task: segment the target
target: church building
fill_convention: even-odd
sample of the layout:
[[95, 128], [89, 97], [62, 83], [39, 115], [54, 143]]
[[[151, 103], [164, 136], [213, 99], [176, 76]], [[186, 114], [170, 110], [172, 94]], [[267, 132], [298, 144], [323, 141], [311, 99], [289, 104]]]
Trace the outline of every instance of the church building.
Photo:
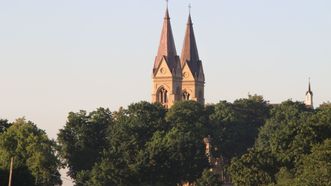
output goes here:
[[177, 54], [170, 19], [169, 12], [167, 7], [164, 19], [160, 42], [156, 58], [154, 62], [152, 78], [153, 79], [152, 88], [152, 102], [157, 102], [163, 104], [166, 108], [170, 108], [176, 101], [187, 100], [193, 100], [203, 104], [205, 103], [204, 94], [205, 78], [202, 63], [199, 57], [198, 50], [195, 38], [191, 16], [191, 14], [189, 14], [187, 23], [185, 36], [182, 50], [181, 57]]
[[313, 93], [311, 89], [311, 84], [309, 79], [308, 91], [306, 92], [304, 104], [309, 108], [313, 108], [312, 109], [314, 108], [313, 103]]

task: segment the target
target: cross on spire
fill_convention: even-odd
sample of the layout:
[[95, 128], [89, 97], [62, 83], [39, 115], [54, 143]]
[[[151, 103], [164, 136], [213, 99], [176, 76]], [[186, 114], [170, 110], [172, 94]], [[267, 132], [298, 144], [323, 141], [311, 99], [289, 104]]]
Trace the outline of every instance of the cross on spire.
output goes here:
[[[154, 66], [154, 70], [153, 72], [155, 73], [160, 64], [162, 59], [165, 57], [169, 68], [172, 70], [178, 67], [176, 67], [177, 62], [179, 66], [179, 56], [177, 56], [177, 54], [174, 40], [171, 25], [168, 7], [166, 9], [163, 25], [158, 52], [155, 61]], [[165, 1], [168, 3], [168, 0]]]
[[188, 6], [189, 10], [190, 15], [191, 13], [191, 9], [192, 7], [190, 2]]
[[311, 92], [311, 78], [309, 76], [309, 84], [308, 91]]

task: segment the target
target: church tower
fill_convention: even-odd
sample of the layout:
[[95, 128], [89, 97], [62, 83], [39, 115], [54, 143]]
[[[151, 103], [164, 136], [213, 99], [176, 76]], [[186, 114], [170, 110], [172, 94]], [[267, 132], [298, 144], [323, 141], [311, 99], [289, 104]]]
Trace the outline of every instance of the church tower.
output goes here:
[[308, 91], [306, 92], [305, 101], [306, 102], [304, 102], [306, 106], [310, 108], [314, 108], [313, 105], [313, 92], [311, 90], [311, 84], [309, 79]]
[[182, 80], [182, 75], [179, 56], [177, 54], [174, 40], [171, 26], [169, 12], [167, 7], [164, 19], [163, 25], [159, 47], [157, 55], [154, 64], [152, 77], [153, 81], [152, 94], [152, 102], [158, 102], [165, 106], [166, 108], [170, 108], [175, 102], [181, 100]]
[[202, 63], [199, 57], [197, 46], [194, 33], [192, 20], [191, 18], [191, 14], [189, 14], [186, 30], [185, 36], [184, 43], [181, 55], [181, 63], [183, 79], [182, 82], [182, 100], [193, 100], [198, 102], [204, 104], [205, 101], [204, 96], [204, 92], [205, 78]]

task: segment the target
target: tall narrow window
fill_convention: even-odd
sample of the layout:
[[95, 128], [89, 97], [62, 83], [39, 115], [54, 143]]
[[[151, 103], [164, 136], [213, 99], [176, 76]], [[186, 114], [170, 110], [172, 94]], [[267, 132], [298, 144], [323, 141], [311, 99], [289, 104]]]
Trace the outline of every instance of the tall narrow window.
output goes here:
[[190, 94], [188, 92], [184, 91], [182, 95], [184, 101], [185, 100], [190, 100]]
[[162, 103], [163, 104], [164, 104], [168, 102], [167, 91], [167, 90], [162, 87], [162, 88], [159, 89], [157, 94], [158, 100], [158, 102]]

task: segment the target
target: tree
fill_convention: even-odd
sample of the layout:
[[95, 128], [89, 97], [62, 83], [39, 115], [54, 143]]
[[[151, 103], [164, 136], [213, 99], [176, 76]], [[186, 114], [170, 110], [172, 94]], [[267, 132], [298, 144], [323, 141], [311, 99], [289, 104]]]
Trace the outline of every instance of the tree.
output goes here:
[[161, 141], [160, 147], [162, 148], [168, 149], [169, 162], [165, 165], [173, 164], [169, 178], [178, 183], [181, 181], [187, 182], [192, 182], [199, 178], [204, 169], [208, 167], [209, 165], [206, 153], [206, 148], [203, 139], [208, 136], [209, 132], [208, 128], [209, 120], [203, 105], [194, 101], [183, 101], [177, 103], [171, 107], [166, 116], [166, 120], [172, 128], [168, 131], [163, 140], [155, 140], [157, 141]]
[[303, 158], [303, 163], [301, 168], [298, 172], [294, 182], [295, 184], [293, 185], [302, 186], [326, 186], [331, 185], [331, 163], [330, 165], [331, 159], [331, 139], [328, 139], [323, 142], [325, 143], [315, 145], [312, 150], [312, 153], [308, 155]]
[[250, 149], [248, 153], [245, 154], [239, 158], [234, 158], [231, 163], [229, 170], [230, 174], [231, 174], [232, 182], [235, 186], [239, 186], [264, 185], [275, 182], [275, 175], [278, 171], [277, 166], [277, 161], [269, 152], [261, 151], [254, 149]]
[[311, 147], [315, 144], [323, 141], [331, 135], [328, 131], [331, 129], [331, 111], [327, 110], [324, 110], [316, 112], [306, 108], [303, 103], [287, 101], [274, 108], [271, 112], [272, 117], [267, 122], [265, 126], [261, 128], [255, 147], [260, 150], [264, 149], [272, 153], [276, 157], [280, 164], [280, 167], [285, 167], [289, 170], [293, 169], [300, 160], [301, 162], [301, 157], [306, 154], [310, 153]]
[[141, 102], [129, 105], [127, 109], [120, 108], [119, 112], [114, 112], [114, 122], [107, 134], [107, 145], [100, 161], [92, 169], [89, 182], [92, 185], [134, 185], [141, 184], [148, 181], [150, 177], [146, 172], [146, 159], [147, 157], [145, 147], [146, 143], [150, 140], [156, 131], [161, 131], [166, 130], [167, 126], [164, 119], [166, 111], [162, 105], [145, 102]]
[[321, 110], [324, 109], [331, 109], [331, 102], [327, 101], [329, 102], [325, 102], [320, 105], [317, 109]]
[[205, 169], [202, 174], [202, 175], [196, 182], [196, 186], [222, 186], [222, 182], [219, 179], [219, 175], [218, 175], [214, 173], [210, 170], [209, 169]]
[[207, 157], [205, 153], [205, 147], [201, 138], [197, 138], [192, 132], [184, 132], [177, 128], [172, 128], [169, 132], [165, 133], [155, 133], [151, 141], [147, 145], [148, 164], [148, 168], [150, 171], [151, 178], [154, 180], [154, 183], [162, 183], [166, 185], [176, 185], [182, 182], [188, 182], [192, 183], [198, 178], [199, 178], [203, 170], [209, 166]]
[[49, 139], [44, 131], [37, 128], [37, 126], [31, 122], [22, 118], [16, 120], [4, 133], [0, 135], [0, 167], [3, 171], [0, 179], [2, 186], [8, 183], [7, 177], [8, 177], [11, 156], [14, 157], [14, 172], [13, 181], [14, 185], [21, 185], [19, 186], [30, 185], [42, 186], [51, 185], [57, 185], [61, 184], [60, 174], [58, 171], [61, 165], [55, 153], [56, 146], [55, 142]]
[[251, 96], [247, 99], [241, 99], [237, 100], [232, 104], [225, 101], [222, 101], [217, 104], [213, 106], [215, 108], [208, 110], [214, 110], [209, 112], [210, 113], [209, 117], [211, 121], [210, 132], [212, 139], [213, 144], [216, 146], [216, 150], [212, 153], [216, 156], [221, 156], [228, 160], [232, 159], [231, 158], [240, 156], [246, 152], [248, 148], [250, 148], [254, 145], [256, 137], [258, 136], [258, 130], [265, 122], [269, 117], [269, 111], [270, 109], [266, 101], [260, 96], [254, 95], [256, 96]]
[[[252, 150], [244, 155], [239, 159], [237, 158], [232, 161], [230, 171], [232, 177], [235, 184], [240, 185], [263, 185], [267, 184], [286, 185], [310, 185], [303, 182], [296, 183], [296, 177], [302, 173], [302, 167], [309, 164], [305, 157], [310, 154], [314, 146], [321, 143], [325, 140], [331, 138], [331, 109], [317, 109], [316, 111], [305, 107], [303, 103], [288, 101], [274, 107], [271, 111], [271, 116], [260, 130], [258, 138]], [[315, 164], [314, 161], [310, 161], [311, 164]], [[272, 167], [272, 169], [265, 169], [268, 167]], [[269, 159], [273, 161], [265, 161]], [[310, 166], [311, 170], [314, 168]], [[307, 175], [302, 177], [308, 177]]]
[[10, 126], [11, 124], [7, 121], [9, 120], [6, 120], [0, 119], [0, 134], [6, 131], [6, 128], [7, 130]]
[[57, 139], [60, 146], [59, 153], [62, 159], [69, 169], [68, 175], [70, 175], [75, 180], [77, 175], [80, 171], [87, 171], [91, 170], [95, 163], [101, 159], [101, 154], [106, 146], [107, 144], [107, 132], [109, 128], [112, 123], [112, 117], [111, 113], [108, 109], [100, 108], [88, 114], [84, 110], [77, 113], [69, 112], [68, 120], [64, 128], [60, 130], [59, 134]]
[[276, 183], [270, 184], [272, 186], [292, 186], [294, 184], [294, 180], [293, 180], [295, 172], [292, 171], [287, 169], [288, 168], [282, 167], [276, 175]]
[[144, 102], [132, 104], [126, 109], [121, 109], [114, 114], [114, 123], [108, 133], [108, 146], [105, 150], [101, 160], [95, 165], [90, 173], [90, 177], [87, 183], [90, 185], [107, 185], [128, 186], [132, 185], [153, 186], [157, 185], [160, 186], [177, 185], [179, 183], [188, 181], [192, 182], [199, 178], [203, 170], [208, 167], [207, 157], [205, 155], [205, 147], [203, 141], [204, 131], [207, 131], [205, 124], [207, 121], [203, 106], [195, 102], [178, 102], [167, 112], [161, 105]]
[[194, 101], [180, 101], [182, 102], [178, 102], [171, 107], [168, 112], [166, 116], [166, 120], [171, 128], [175, 127], [183, 131], [192, 131], [202, 139], [207, 136], [209, 132], [207, 127], [209, 122], [208, 117], [204, 108], [201, 104]]

